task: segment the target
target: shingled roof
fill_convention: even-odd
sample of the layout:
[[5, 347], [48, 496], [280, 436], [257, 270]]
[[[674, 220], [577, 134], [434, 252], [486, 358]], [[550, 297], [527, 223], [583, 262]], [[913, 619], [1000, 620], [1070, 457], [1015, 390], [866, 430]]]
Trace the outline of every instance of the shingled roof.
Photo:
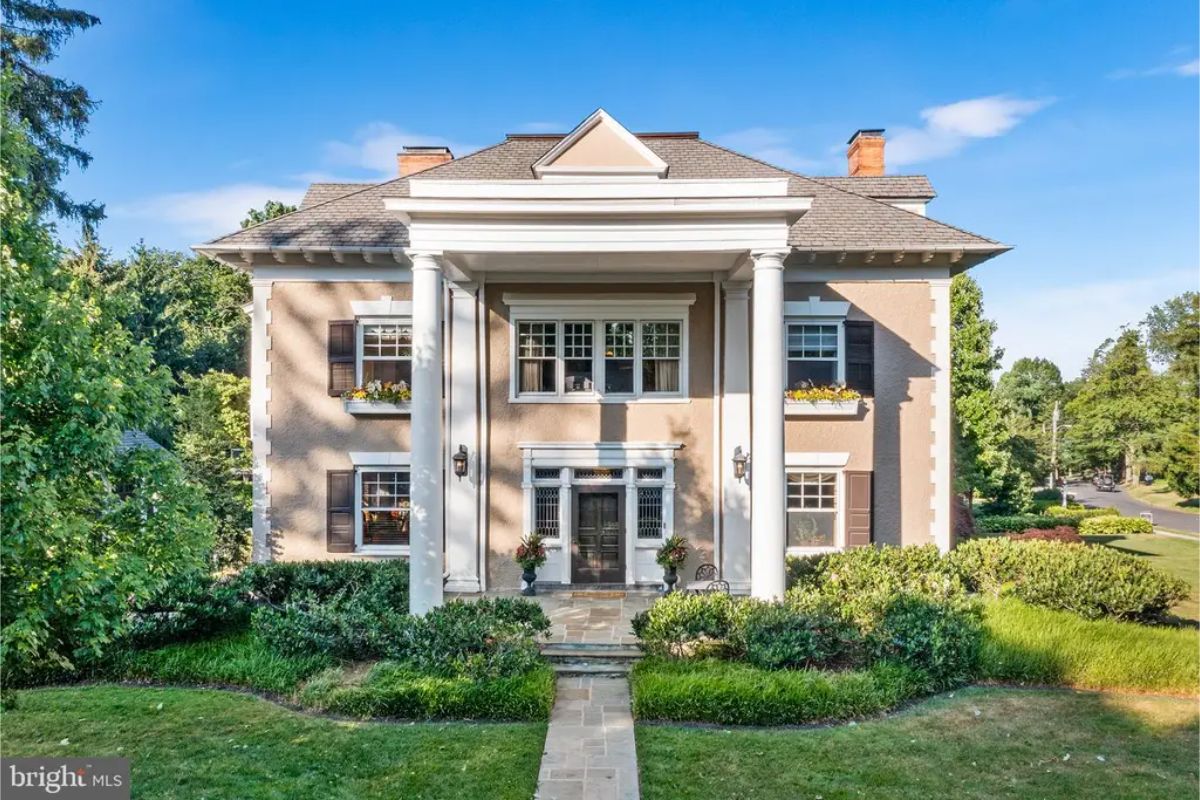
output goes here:
[[[995, 241], [881, 202], [874, 197], [927, 198], [934, 194], [924, 176], [861, 178], [808, 178], [702, 140], [693, 134], [639, 134], [639, 139], [670, 166], [665, 180], [787, 177], [789, 195], [813, 198], [812, 208], [791, 227], [788, 243], [795, 248], [815, 250], [878, 250], [961, 249], [1001, 251], [1008, 248]], [[562, 137], [558, 136], [512, 136], [494, 146], [409, 176], [371, 185], [333, 183], [313, 184], [299, 210], [211, 241], [204, 249], [259, 247], [308, 248], [398, 248], [408, 246], [407, 229], [393, 213], [384, 210], [384, 198], [409, 196], [410, 179], [467, 180], [536, 180], [531, 166]]]

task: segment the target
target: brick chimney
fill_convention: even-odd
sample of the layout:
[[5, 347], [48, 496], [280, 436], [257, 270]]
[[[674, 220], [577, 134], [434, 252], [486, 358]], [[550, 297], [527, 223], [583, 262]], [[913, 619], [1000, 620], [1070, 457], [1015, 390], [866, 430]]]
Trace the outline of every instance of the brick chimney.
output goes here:
[[397, 160], [400, 177], [405, 177], [410, 175], [450, 161], [454, 158], [448, 147], [440, 146], [404, 146], [403, 152], [397, 154]]
[[884, 152], [885, 142], [883, 129], [860, 129], [850, 138], [847, 153], [849, 177], [883, 176], [884, 172]]

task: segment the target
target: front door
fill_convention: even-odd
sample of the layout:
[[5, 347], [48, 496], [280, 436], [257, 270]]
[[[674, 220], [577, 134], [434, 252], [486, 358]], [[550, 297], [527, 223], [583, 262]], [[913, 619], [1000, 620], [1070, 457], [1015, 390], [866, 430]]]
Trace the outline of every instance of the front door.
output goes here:
[[624, 583], [624, 534], [622, 490], [608, 488], [579, 487], [576, 505], [576, 526], [572, 546], [572, 583]]

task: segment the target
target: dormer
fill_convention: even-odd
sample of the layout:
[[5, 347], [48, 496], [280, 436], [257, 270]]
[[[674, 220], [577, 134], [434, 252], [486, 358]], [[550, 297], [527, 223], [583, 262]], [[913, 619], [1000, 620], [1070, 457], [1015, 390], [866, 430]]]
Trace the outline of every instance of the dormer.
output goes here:
[[576, 179], [581, 177], [630, 179], [639, 178], [650, 180], [667, 177], [668, 165], [634, 135], [602, 109], [598, 109], [531, 166], [538, 179], [552, 179], [566, 177]]

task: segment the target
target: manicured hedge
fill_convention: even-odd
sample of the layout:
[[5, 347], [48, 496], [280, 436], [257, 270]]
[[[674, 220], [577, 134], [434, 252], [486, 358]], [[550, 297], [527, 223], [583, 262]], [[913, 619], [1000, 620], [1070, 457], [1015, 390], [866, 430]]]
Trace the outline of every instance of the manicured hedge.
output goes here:
[[1188, 594], [1188, 586], [1185, 582], [1154, 568], [1143, 559], [1102, 546], [1081, 546], [1047, 541], [1017, 541], [1005, 538], [963, 542], [946, 559], [970, 590], [992, 594], [1010, 594], [1032, 604], [1073, 612], [1089, 620], [1103, 617], [1154, 622]]
[[1064, 526], [1078, 527], [1081, 518], [1074, 515], [1056, 513], [1052, 515], [1048, 514], [1027, 514], [1000, 516], [980, 516], [975, 519], [975, 525], [977, 533], [1006, 533], [1021, 532], [1028, 529], [1046, 529]]
[[313, 677], [297, 694], [298, 702], [306, 708], [362, 718], [443, 719], [524, 721], [541, 721], [549, 718], [555, 695], [555, 674], [549, 666], [543, 665], [514, 677], [477, 680], [466, 677], [449, 678], [419, 673], [404, 665], [391, 662], [381, 662], [373, 667], [361, 683], [348, 683], [343, 668], [333, 668]]
[[1072, 613], [1031, 606], [1011, 597], [987, 602], [984, 615], [985, 636], [982, 650], [980, 678], [997, 682], [1071, 686], [1084, 689], [1158, 692], [1196, 694], [1200, 689], [1200, 632], [1193, 628], [1154, 627], [1112, 620], [1085, 620]]
[[407, 560], [391, 559], [375, 561], [342, 560], [329, 561], [275, 562], [249, 565], [239, 575], [236, 582], [239, 589], [253, 600], [275, 605], [302, 598], [324, 601], [332, 598], [355, 595], [377, 607], [407, 614], [408, 606], [409, 569]]
[[737, 663], [714, 660], [685, 661], [648, 658], [635, 665], [630, 676], [634, 716], [640, 720], [687, 721], [747, 725], [790, 725], [857, 718], [884, 712], [928, 690], [923, 674], [900, 664], [881, 662], [867, 669], [831, 672], [814, 670], [768, 670]]
[[1150, 521], [1140, 517], [1126, 517], [1103, 516], [1081, 519], [1078, 532], [1083, 536], [1096, 535], [1115, 536], [1137, 534], [1152, 534], [1154, 530]]

